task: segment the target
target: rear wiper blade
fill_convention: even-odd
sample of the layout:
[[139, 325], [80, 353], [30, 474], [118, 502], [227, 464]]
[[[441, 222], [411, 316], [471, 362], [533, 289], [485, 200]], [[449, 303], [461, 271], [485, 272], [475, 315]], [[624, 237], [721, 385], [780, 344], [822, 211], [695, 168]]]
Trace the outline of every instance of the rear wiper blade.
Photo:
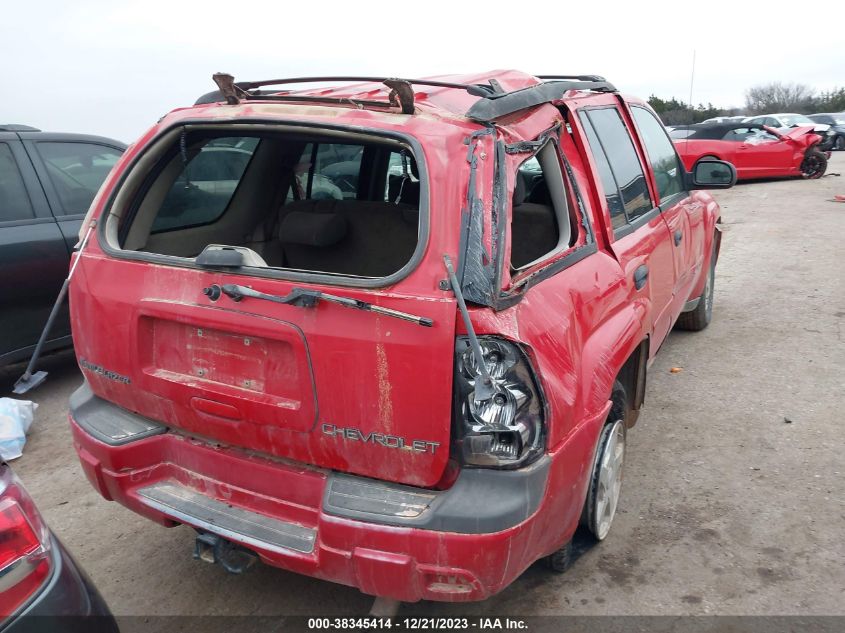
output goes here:
[[432, 319], [411, 314], [371, 304], [357, 299], [329, 294], [319, 291], [300, 288], [294, 288], [287, 296], [281, 296], [263, 293], [242, 285], [228, 284], [219, 286], [215, 284], [202, 291], [214, 301], [223, 293], [235, 301], [239, 301], [246, 297], [265, 300], [277, 303], [307, 308], [313, 307], [321, 300], [360, 310], [367, 311], [408, 321], [427, 327], [433, 327]]

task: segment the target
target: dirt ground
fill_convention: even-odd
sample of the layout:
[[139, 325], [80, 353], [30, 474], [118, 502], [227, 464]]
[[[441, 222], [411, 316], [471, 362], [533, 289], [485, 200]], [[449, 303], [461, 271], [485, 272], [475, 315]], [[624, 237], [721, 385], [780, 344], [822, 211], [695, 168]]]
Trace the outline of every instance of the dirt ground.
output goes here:
[[[845, 615], [845, 456], [841, 416], [845, 402], [843, 326], [845, 322], [845, 282], [842, 240], [845, 235], [845, 204], [830, 202], [834, 194], [845, 194], [845, 177], [830, 176], [818, 181], [772, 181], [743, 184], [716, 195], [722, 206], [725, 231], [716, 280], [714, 321], [704, 333], [672, 333], [649, 372], [646, 404], [637, 426], [631, 431], [620, 510], [608, 541], [593, 548], [578, 540], [579, 559], [568, 573], [556, 576], [537, 564], [500, 595], [483, 603], [460, 605], [426, 603], [403, 605], [401, 614], [532, 615], [536, 614], [613, 615], [748, 614]], [[76, 459], [65, 415], [68, 396], [81, 381], [71, 353], [48, 358], [49, 381], [30, 396], [41, 405], [23, 457], [13, 463], [53, 529], [92, 577], [114, 612], [120, 615], [193, 615], [366, 614], [372, 600], [353, 589], [260, 565], [241, 576], [227, 575], [222, 568], [192, 560], [194, 534], [188, 527], [165, 529], [101, 498], [88, 484]], [[7, 393], [22, 367], [0, 369], [0, 391]], [[845, 172], [845, 151], [833, 156], [830, 172]]]

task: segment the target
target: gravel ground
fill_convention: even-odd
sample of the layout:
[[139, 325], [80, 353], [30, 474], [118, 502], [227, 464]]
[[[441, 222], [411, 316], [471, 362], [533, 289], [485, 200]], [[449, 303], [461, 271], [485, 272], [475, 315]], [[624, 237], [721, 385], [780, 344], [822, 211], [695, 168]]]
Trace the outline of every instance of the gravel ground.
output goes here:
[[[671, 615], [694, 614], [755, 615], [845, 615], [845, 465], [842, 434], [845, 294], [841, 241], [845, 233], [845, 205], [828, 201], [845, 190], [845, 179], [831, 176], [818, 181], [787, 180], [746, 183], [716, 195], [722, 205], [725, 231], [716, 280], [714, 322], [702, 333], [673, 332], [650, 369], [645, 409], [631, 433], [620, 509], [610, 539], [595, 548], [578, 539], [578, 560], [568, 573], [555, 576], [537, 564], [500, 595], [483, 603], [460, 605], [426, 603], [403, 605], [401, 614], [570, 615]], [[190, 615], [365, 614], [372, 600], [355, 590], [260, 565], [241, 577], [228, 575], [220, 568], [192, 560], [193, 532], [188, 528], [165, 529], [101, 498], [86, 481], [73, 450], [65, 415], [68, 396], [81, 380], [71, 354], [65, 352], [46, 359], [50, 380], [30, 396], [41, 405], [24, 456], [13, 464], [52, 527], [92, 577], [116, 615]], [[22, 367], [0, 369], [0, 391], [7, 393]], [[845, 171], [845, 152], [835, 153], [829, 171]]]

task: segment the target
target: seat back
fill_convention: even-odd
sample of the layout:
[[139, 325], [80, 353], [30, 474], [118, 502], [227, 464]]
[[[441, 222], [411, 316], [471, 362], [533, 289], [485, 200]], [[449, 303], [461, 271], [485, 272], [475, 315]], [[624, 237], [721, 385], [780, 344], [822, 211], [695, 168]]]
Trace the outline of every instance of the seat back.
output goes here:
[[[373, 277], [382, 277], [396, 272], [408, 262], [416, 249], [418, 232], [417, 223], [408, 220], [418, 216], [415, 206], [401, 203], [326, 199], [297, 201], [284, 205], [280, 213], [278, 238], [285, 261], [269, 263], [295, 269]], [[308, 217], [313, 214], [326, 214], [334, 216], [331, 220], [321, 221]], [[337, 227], [341, 224], [346, 228], [342, 231]]]

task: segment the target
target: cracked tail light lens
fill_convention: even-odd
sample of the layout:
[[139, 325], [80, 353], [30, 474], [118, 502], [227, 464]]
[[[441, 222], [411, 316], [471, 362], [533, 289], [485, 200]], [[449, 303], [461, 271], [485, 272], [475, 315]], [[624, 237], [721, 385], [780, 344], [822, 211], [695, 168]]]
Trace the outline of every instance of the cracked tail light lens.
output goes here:
[[13, 614], [43, 586], [51, 571], [50, 535], [29, 495], [9, 468], [0, 463], [0, 623]]
[[479, 399], [475, 387], [478, 374], [478, 362], [467, 337], [458, 337], [456, 341], [455, 402], [455, 451], [462, 464], [470, 466], [501, 468], [515, 468], [527, 465], [542, 454], [544, 446], [544, 404], [527, 357], [516, 345], [505, 340], [489, 337], [478, 337], [485, 366], [494, 386], [493, 393], [489, 398]]

